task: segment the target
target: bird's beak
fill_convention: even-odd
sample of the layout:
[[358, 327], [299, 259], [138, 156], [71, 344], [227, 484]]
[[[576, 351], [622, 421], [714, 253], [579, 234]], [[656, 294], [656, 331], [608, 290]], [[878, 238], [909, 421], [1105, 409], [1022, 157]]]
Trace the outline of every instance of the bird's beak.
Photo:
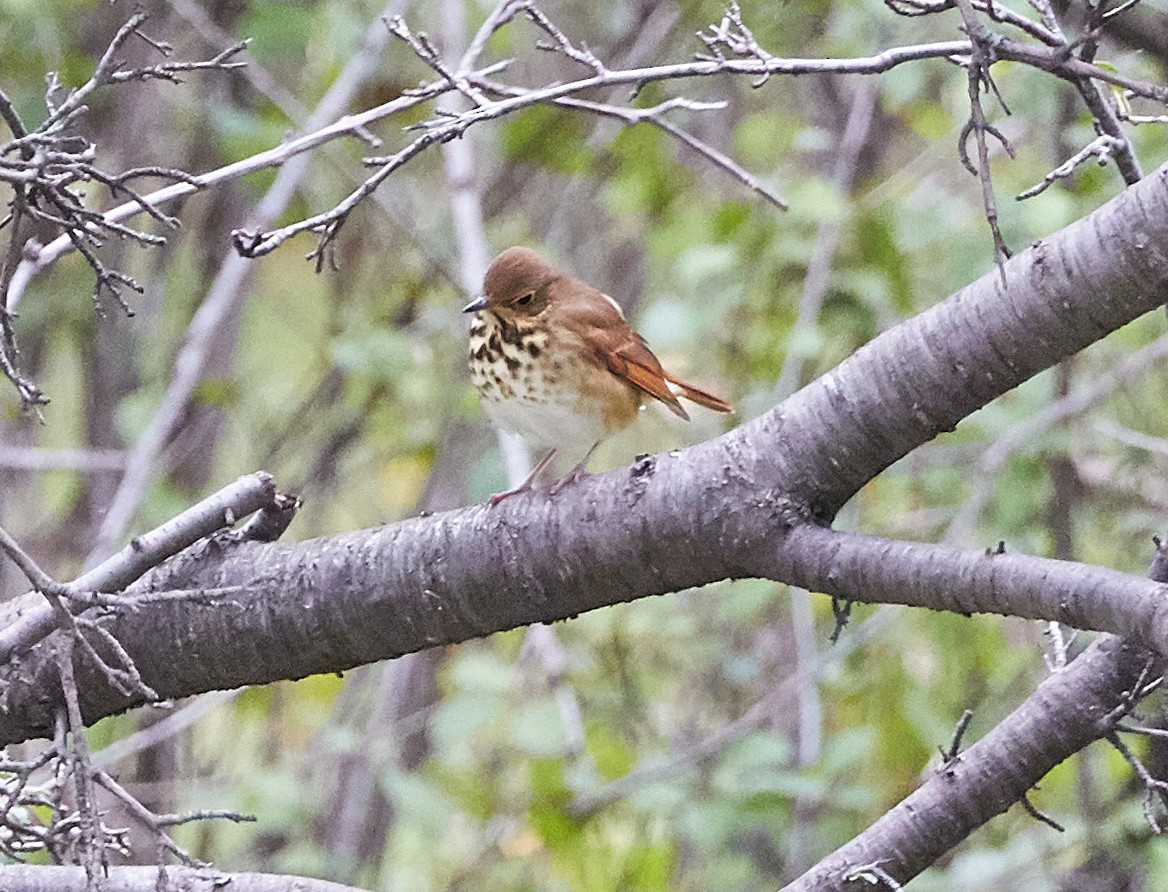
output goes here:
[[481, 295], [465, 306], [462, 310], [463, 313], [475, 312], [484, 309], [488, 303], [485, 295]]

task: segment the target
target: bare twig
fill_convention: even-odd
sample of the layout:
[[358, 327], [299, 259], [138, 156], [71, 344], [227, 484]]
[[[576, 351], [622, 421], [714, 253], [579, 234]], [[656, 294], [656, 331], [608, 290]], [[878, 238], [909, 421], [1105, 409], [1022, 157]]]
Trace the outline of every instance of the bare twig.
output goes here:
[[443, 62], [440, 54], [430, 41], [427, 35], [421, 32], [414, 34], [408, 27], [401, 16], [392, 16], [385, 21], [391, 34], [406, 43], [418, 57], [452, 87], [461, 93], [475, 106], [486, 104], [488, 100], [466, 77], [460, 66], [458, 73], [452, 70]]
[[[108, 631], [87, 620], [75, 619], [64, 602], [78, 601], [75, 609], [80, 610], [92, 603], [76, 585], [64, 585], [51, 578], [15, 541], [4, 529], [0, 527], [0, 547], [27, 577], [35, 590], [43, 595], [48, 603], [45, 614], [47, 623], [50, 612], [57, 626], [74, 637], [87, 655], [115, 689], [127, 694], [133, 691], [140, 692], [149, 699], [158, 699], [153, 690], [143, 682], [128, 654]], [[99, 655], [82, 632], [83, 627], [99, 637], [120, 664], [122, 668], [115, 668]]]
[[[968, 42], [959, 42], [895, 48], [872, 57], [839, 60], [767, 58], [765, 62], [755, 59], [748, 62], [731, 59], [719, 59], [621, 71], [607, 70], [603, 74], [563, 84], [557, 84], [480, 105], [454, 116], [440, 115], [415, 126], [424, 133], [394, 155], [366, 159], [365, 163], [380, 169], [332, 210], [272, 231], [241, 230], [234, 234], [237, 249], [247, 257], [262, 256], [297, 234], [310, 231], [320, 233], [320, 243], [310, 255], [321, 269], [326, 257], [326, 252], [350, 212], [392, 173], [432, 145], [444, 143], [460, 137], [472, 125], [495, 119], [533, 105], [553, 102], [590, 89], [687, 77], [703, 77], [726, 73], [740, 74], [803, 73], [822, 71], [845, 73], [877, 73], [915, 59], [949, 57], [969, 48]], [[467, 77], [472, 82], [493, 72], [494, 67], [481, 70], [477, 77]], [[452, 88], [447, 79], [441, 82], [444, 93]]]
[[1025, 811], [1033, 818], [1041, 823], [1045, 824], [1058, 832], [1065, 832], [1064, 826], [1054, 819], [1034, 806], [1028, 794], [1022, 796], [1019, 801]]
[[96, 812], [92, 773], [73, 666], [73, 648], [76, 638], [67, 634], [62, 639], [57, 661], [64, 702], [64, 712], [69, 733], [69, 759], [76, 800], [76, 811], [79, 821], [83, 861], [89, 892], [99, 892], [100, 865], [104, 859], [104, 842], [103, 829]]
[[166, 239], [122, 224], [88, 209], [72, 188], [90, 181], [104, 184], [115, 197], [126, 196], [162, 225], [172, 228], [178, 224], [127, 184], [146, 175], [189, 182], [187, 174], [158, 167], [108, 174], [95, 166], [96, 147], [73, 127], [87, 109], [83, 102], [99, 87], [135, 80], [160, 79], [177, 81], [179, 71], [231, 70], [244, 63], [231, 61], [246, 45], [238, 44], [203, 62], [170, 61], [136, 70], [123, 68], [116, 56], [131, 36], [137, 35], [165, 55], [171, 48], [146, 36], [138, 29], [147, 16], [138, 11], [125, 22], [108, 45], [90, 80], [58, 102], [59, 84], [51, 75], [45, 99], [48, 115], [36, 128], [28, 129], [16, 114], [7, 96], [0, 97], [0, 115], [13, 133], [13, 139], [0, 145], [0, 179], [13, 185], [11, 212], [3, 225], [10, 226], [10, 242], [0, 274], [0, 336], [0, 368], [15, 386], [25, 409], [34, 409], [47, 401], [37, 387], [19, 372], [19, 357], [11, 317], [16, 302], [10, 299], [14, 282], [24, 287], [21, 269], [39, 253], [40, 247], [25, 231], [24, 222], [37, 223], [44, 231], [61, 233], [57, 239], [81, 253], [95, 274], [94, 298], [100, 310], [100, 297], [106, 293], [130, 311], [120, 292], [123, 287], [142, 290], [129, 275], [106, 267], [94, 252], [109, 235], [148, 245], [162, 244]]
[[29, 556], [6, 530], [0, 527], [0, 549], [12, 560], [38, 592], [44, 592], [58, 589], [58, 584]]
[[1158, 800], [1162, 810], [1168, 806], [1168, 782], [1154, 778], [1140, 759], [1132, 752], [1118, 735], [1114, 731], [1106, 735], [1106, 739], [1123, 757], [1139, 778], [1144, 787], [1144, 809], [1145, 819], [1156, 834], [1162, 833], [1162, 827], [1156, 815], [1155, 804]]
[[1168, 739], [1168, 729], [1154, 727], [1141, 725], [1119, 724], [1115, 726], [1115, 730], [1120, 732], [1133, 733], [1160, 739]]
[[598, 57], [584, 44], [577, 48], [556, 25], [530, 0], [517, 4], [532, 22], [552, 39], [552, 44], [537, 44], [538, 48], [548, 51], [557, 52], [589, 68], [597, 75], [604, 75], [606, 71], [605, 67]]
[[432, 130], [419, 137], [393, 156], [365, 158], [365, 163], [380, 169], [331, 210], [279, 229], [270, 231], [259, 231], [251, 229], [238, 229], [232, 232], [233, 244], [242, 256], [253, 259], [268, 254], [292, 236], [307, 231], [318, 232], [320, 236], [317, 246], [306, 256], [315, 260], [317, 272], [321, 270], [329, 256], [330, 247], [354, 208], [375, 191], [388, 176], [432, 144], [455, 137], [453, 132], [447, 135]]
[[955, 727], [954, 736], [948, 749], [940, 749], [943, 762], [942, 767], [952, 762], [960, 756], [962, 740], [973, 718], [973, 711], [966, 708]]
[[1114, 137], [1105, 134], [1098, 137], [1049, 173], [1040, 182], [1015, 196], [1018, 201], [1033, 197], [1043, 192], [1058, 179], [1070, 177], [1078, 166], [1095, 156], [1099, 166], [1105, 166], [1115, 153], [1125, 149], [1126, 144]]
[[[1016, 28], [1050, 46], [1062, 46], [1063, 42], [1057, 21], [1052, 14], [1044, 15], [1040, 12], [1041, 24], [992, 0], [973, 0], [973, 9], [986, 13], [993, 21], [1008, 24]], [[944, 12], [956, 8], [956, 0], [884, 0], [885, 6], [897, 14], [908, 17], [916, 17]]]
[[[965, 168], [980, 179], [984, 213], [992, 234], [995, 259], [1003, 288], [1005, 284], [1005, 262], [1012, 254], [1005, 242], [1000, 229], [990, 170], [987, 134], [996, 137], [1010, 157], [1014, 158], [1014, 151], [1007, 138], [995, 127], [987, 122], [981, 100], [983, 88], [998, 94], [990, 72], [990, 67], [994, 61], [994, 37], [978, 18], [970, 0], [953, 0], [962, 14], [965, 30], [972, 42], [967, 68], [970, 117], [962, 129], [958, 141], [959, 156]], [[970, 161], [966, 144], [971, 133], [975, 138], [978, 160], [976, 166]]]
[[[781, 210], [788, 210], [788, 204], [780, 195], [724, 153], [666, 119], [663, 113], [678, 108], [694, 111], [707, 111], [725, 108], [725, 102], [701, 102], [680, 98], [670, 99], [649, 108], [632, 108], [570, 97], [557, 99], [555, 104], [561, 107], [586, 111], [594, 114], [618, 119], [629, 125], [647, 123], [660, 129], [687, 146]], [[477, 85], [498, 95], [519, 96], [530, 91], [482, 79]]]
[[226, 819], [235, 822], [256, 822], [256, 817], [229, 811], [204, 811], [181, 815], [156, 815], [142, 804], [107, 772], [101, 768], [94, 772], [94, 780], [126, 805], [130, 813], [148, 829], [155, 834], [162, 847], [177, 857], [187, 866], [206, 866], [204, 863], [194, 858], [175, 842], [171, 836], [166, 832], [166, 828], [196, 820], [213, 819]]
[[[186, 196], [198, 190], [240, 177], [248, 173], [272, 167], [283, 167], [294, 157], [316, 148], [342, 135], [356, 134], [372, 122], [426, 102], [451, 89], [448, 84], [435, 84], [415, 90], [379, 106], [354, 115], [347, 115], [269, 150], [200, 175], [193, 175], [186, 181], [174, 183], [142, 197], [156, 207]], [[68, 236], [61, 236], [44, 246], [29, 250], [13, 274], [5, 296], [5, 305], [9, 312], [16, 309], [31, 279], [74, 246]], [[106, 222], [116, 222], [130, 218], [142, 210], [137, 200], [121, 204], [101, 215]], [[488, 74], [498, 68], [493, 66], [479, 73]]]
[[[955, 59], [975, 52], [971, 40], [892, 48], [874, 56], [854, 59], [786, 59], [772, 56], [761, 49], [733, 9], [705, 38], [713, 54], [693, 62], [618, 71], [606, 69], [600, 74], [483, 105], [451, 118], [443, 115], [422, 125], [431, 139], [408, 146], [395, 155], [370, 161], [380, 167], [403, 164], [428, 146], [458, 137], [470, 126], [505, 115], [538, 102], [551, 102], [588, 89], [628, 84], [637, 87], [650, 82], [682, 78], [721, 75], [749, 75], [761, 80], [774, 75], [816, 72], [876, 74], [907, 62], [931, 58]], [[1053, 45], [1036, 46], [996, 36], [993, 43], [994, 58], [1018, 61], [1065, 78], [1097, 80], [1132, 90], [1134, 94], [1163, 101], [1168, 98], [1168, 88], [1134, 80], [1058, 51]], [[335, 238], [346, 211], [374, 190], [394, 168], [379, 170], [360, 193], [349, 197], [336, 212], [316, 216], [291, 231], [255, 232], [242, 229], [237, 243], [249, 255], [265, 252], [297, 232], [315, 230], [324, 241], [312, 255], [321, 263], [325, 262], [329, 242]], [[216, 172], [221, 179], [281, 161], [337, 135], [331, 128], [241, 163], [242, 167]], [[32, 274], [69, 247], [57, 238], [42, 253], [35, 265], [20, 265], [8, 290], [8, 304], [11, 309]], [[382, 108], [338, 122], [340, 132], [356, 132], [368, 121], [392, 113], [391, 109]], [[455, 88], [447, 78], [412, 93], [405, 105], [413, 105]], [[156, 203], [186, 192], [177, 186], [174, 191], [144, 197]], [[497, 17], [499, 24], [512, 18], [517, 8], [507, 3]], [[480, 50], [486, 38], [480, 33], [475, 45]], [[992, 8], [1000, 21], [1003, 14], [996, 6]], [[133, 211], [114, 209], [125, 215]], [[206, 177], [196, 179], [206, 185]]]
[[[225, 320], [247, 296], [245, 285], [251, 267], [244, 258], [229, 250], [190, 325], [162, 400], [131, 449], [125, 473], [98, 530], [90, 563], [107, 553], [123, 533], [151, 483], [164, 471], [159, 459], [181, 424], [192, 395], [202, 379]], [[285, 145], [302, 147], [282, 159], [280, 171], [252, 215], [252, 226], [267, 226], [284, 212], [307, 172], [309, 160], [306, 150], [327, 141], [325, 134], [355, 133], [379, 116], [400, 111], [449, 89], [449, 85], [439, 85], [379, 106], [376, 110], [330, 122], [348, 104], [373, 71], [389, 36], [379, 20], [374, 20], [367, 30], [361, 49], [353, 55], [303, 125], [309, 134]], [[393, 15], [401, 0], [390, 0], [382, 14]]]
[[71, 92], [63, 102], [55, 108], [38, 130], [46, 132], [63, 121], [66, 117], [80, 108], [87, 97], [100, 86], [133, 80], [162, 79], [175, 81], [177, 72], [210, 69], [227, 70], [238, 67], [245, 63], [230, 61], [247, 47], [247, 41], [239, 43], [226, 49], [209, 60], [201, 62], [173, 62], [137, 69], [123, 69], [116, 55], [131, 35], [140, 34], [139, 28], [148, 18], [146, 13], [139, 11], [130, 17], [119, 29], [99, 61], [89, 81]]

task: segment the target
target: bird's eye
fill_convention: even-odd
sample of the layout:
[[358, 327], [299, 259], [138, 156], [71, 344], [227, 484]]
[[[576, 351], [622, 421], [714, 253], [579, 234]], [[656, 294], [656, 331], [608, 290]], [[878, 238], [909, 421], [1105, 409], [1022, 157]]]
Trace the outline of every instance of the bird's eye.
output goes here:
[[534, 297], [534, 292], [529, 292], [520, 297], [515, 301], [516, 305], [523, 306], [530, 304]]

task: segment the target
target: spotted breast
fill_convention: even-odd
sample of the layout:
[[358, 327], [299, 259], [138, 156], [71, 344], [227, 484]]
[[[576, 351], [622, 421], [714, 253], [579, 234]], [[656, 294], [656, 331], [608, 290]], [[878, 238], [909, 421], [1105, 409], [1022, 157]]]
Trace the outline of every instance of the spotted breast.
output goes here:
[[478, 312], [470, 328], [470, 367], [472, 379], [493, 422], [503, 429], [516, 433], [540, 446], [583, 454], [590, 446], [632, 423], [642, 402], [640, 391], [614, 378], [611, 373], [581, 358], [577, 347], [552, 327], [503, 320], [490, 312]]

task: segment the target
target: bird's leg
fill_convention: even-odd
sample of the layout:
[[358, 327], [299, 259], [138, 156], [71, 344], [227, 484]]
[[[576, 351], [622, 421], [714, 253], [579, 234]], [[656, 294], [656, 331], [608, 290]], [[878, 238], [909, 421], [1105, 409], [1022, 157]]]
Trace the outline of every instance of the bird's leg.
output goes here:
[[574, 484], [587, 475], [585, 469], [591, 456], [599, 445], [601, 441], [597, 441], [590, 448], [578, 464], [569, 472], [553, 484], [549, 491], [549, 496], [554, 496], [567, 486]]
[[553, 448], [538, 462], [523, 482], [513, 489], [491, 495], [488, 502], [491, 507], [514, 495], [530, 491], [534, 482], [556, 454], [556, 449]]

